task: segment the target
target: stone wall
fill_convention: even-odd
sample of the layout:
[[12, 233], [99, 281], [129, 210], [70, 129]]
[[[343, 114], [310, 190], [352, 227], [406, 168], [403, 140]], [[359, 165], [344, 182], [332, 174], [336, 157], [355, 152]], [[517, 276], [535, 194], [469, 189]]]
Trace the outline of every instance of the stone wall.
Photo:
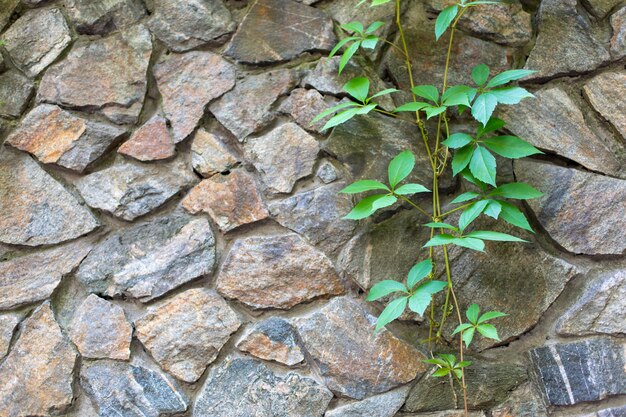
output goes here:
[[[354, 120], [326, 134], [309, 122], [315, 114], [342, 99], [341, 87], [346, 80], [364, 73], [374, 79], [374, 88], [408, 87], [404, 64], [394, 51], [380, 46], [336, 77], [337, 59], [325, 58], [337, 40], [337, 22], [393, 20], [393, 2], [383, 7], [352, 9], [357, 0], [147, 0], [0, 0], [0, 39], [5, 42], [0, 59], [0, 209], [0, 416], [191, 416], [196, 417], [333, 416], [459, 416], [461, 397], [448, 383], [431, 377], [424, 363], [427, 325], [412, 315], [375, 336], [372, 325], [382, 306], [364, 301], [364, 292], [380, 279], [403, 277], [419, 256], [425, 236], [419, 216], [402, 206], [360, 223], [341, 220], [353, 202], [337, 191], [356, 178], [384, 178], [387, 160], [406, 148], [425, 161], [413, 124], [379, 115]], [[467, 372], [472, 417], [626, 416], [625, 342], [626, 324], [626, 2], [619, 0], [523, 0], [519, 3], [477, 9], [462, 19], [451, 70], [452, 83], [467, 80], [471, 65], [484, 62], [496, 71], [523, 66], [539, 71], [525, 84], [538, 98], [500, 112], [510, 130], [546, 152], [542, 157], [502, 167], [502, 180], [518, 179], [539, 187], [546, 195], [524, 207], [537, 233], [524, 235], [531, 243], [489, 245], [487, 254], [453, 250], [454, 276], [463, 309], [472, 302], [510, 314], [499, 322], [503, 342], [480, 341], [468, 354], [476, 364]], [[442, 45], [434, 42], [433, 19], [445, 0], [405, 0], [403, 14], [417, 83], [439, 82], [443, 67]], [[441, 186], [452, 195], [461, 186], [448, 177]], [[418, 164], [414, 178], [428, 182], [429, 170]], [[381, 29], [390, 40], [397, 39], [392, 24]], [[454, 351], [454, 342], [436, 349]]]

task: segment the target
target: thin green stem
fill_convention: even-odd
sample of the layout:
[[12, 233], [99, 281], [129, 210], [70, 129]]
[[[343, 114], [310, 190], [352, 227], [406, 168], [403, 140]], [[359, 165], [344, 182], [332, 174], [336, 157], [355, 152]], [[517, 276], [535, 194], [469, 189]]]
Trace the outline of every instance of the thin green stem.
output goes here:
[[474, 204], [474, 202], [470, 202], [470, 203], [465, 204], [449, 211], [439, 215], [438, 217], [441, 218], [443, 218], [455, 212], [466, 208]]
[[394, 193], [395, 196], [400, 198], [408, 203], [417, 210], [421, 213], [428, 217], [431, 220], [433, 220], [433, 216], [420, 207], [414, 203], [409, 199], [403, 195], [399, 195]]

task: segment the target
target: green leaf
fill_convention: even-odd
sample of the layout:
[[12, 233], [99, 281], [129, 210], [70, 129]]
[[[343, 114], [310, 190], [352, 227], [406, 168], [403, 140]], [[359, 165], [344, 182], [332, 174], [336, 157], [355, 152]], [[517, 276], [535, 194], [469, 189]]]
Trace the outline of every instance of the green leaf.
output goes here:
[[414, 94], [418, 96], [426, 99], [438, 104], [439, 96], [438, 90], [435, 86], [429, 85], [421, 85], [419, 86], [414, 86], [411, 90]]
[[459, 219], [459, 229], [462, 231], [468, 227], [484, 210], [489, 203], [489, 200], [482, 200], [472, 204], [468, 208], [464, 210]]
[[448, 365], [447, 362], [441, 359], [435, 358], [431, 359], [423, 360], [421, 361], [425, 363], [434, 364], [443, 367], [447, 366]]
[[356, 32], [360, 34], [363, 34], [364, 28], [362, 23], [357, 21], [353, 21], [355, 22], [351, 22], [341, 25], [340, 27], [347, 32]]
[[472, 362], [470, 361], [462, 361], [456, 364], [456, 368], [464, 368], [470, 366], [471, 366]]
[[496, 327], [490, 324], [484, 323], [486, 324], [481, 324], [477, 326], [477, 329], [479, 333], [488, 338], [493, 340], [500, 341], [500, 340]]
[[376, 21], [376, 22], [371, 23], [368, 27], [365, 32], [366, 34], [370, 34], [374, 32], [380, 28], [385, 25], [385, 23], [380, 21]]
[[501, 203], [496, 200], [488, 200], [489, 202], [487, 206], [484, 211], [484, 214], [491, 217], [497, 220], [499, 216], [502, 208], [500, 204]]
[[482, 252], [484, 251], [484, 246], [485, 246], [483, 241], [479, 239], [468, 237], [461, 238], [455, 238], [451, 243], [455, 244], [455, 245]]
[[491, 88], [499, 86], [507, 83], [513, 81], [526, 77], [536, 72], [537, 71], [529, 70], [517, 69], [515, 70], [509, 70], [501, 73], [495, 76], [491, 79], [487, 85], [487, 88]]
[[361, 47], [365, 49], [374, 49], [378, 43], [379, 39], [377, 36], [373, 35], [368, 35], [368, 36], [364, 38], [361, 42]]
[[442, 97], [442, 101], [444, 105], [448, 107], [457, 106], [464, 106], [469, 107], [471, 106], [469, 97], [467, 93], [471, 90], [469, 87], [460, 85], [452, 87], [445, 91]]
[[469, 165], [471, 173], [479, 180], [489, 184], [495, 187], [496, 185], [496, 161], [494, 156], [486, 149], [484, 147], [478, 146], [473, 154]]
[[377, 283], [371, 288], [367, 297], [367, 301], [374, 301], [393, 293], [398, 292], [408, 293], [408, 291], [404, 284], [396, 281], [390, 280], [384, 280]]
[[442, 142], [442, 144], [448, 147], [453, 149], [457, 149], [472, 143], [474, 139], [469, 134], [463, 133], [457, 133], [450, 135], [447, 139]]
[[490, 118], [486, 126], [479, 125], [477, 132], [477, 137], [479, 138], [488, 133], [496, 131], [504, 127], [506, 124], [504, 121], [498, 118]]
[[538, 198], [544, 195], [533, 187], [525, 183], [518, 183], [510, 183], [501, 185], [492, 191], [489, 195], [513, 199], [519, 199], [521, 200]]
[[428, 106], [423, 109], [425, 112], [427, 116], [427, 120], [442, 113], [446, 111], [448, 109], [444, 106], [438, 107]]
[[423, 315], [426, 309], [430, 304], [432, 300], [432, 295], [426, 292], [417, 292], [409, 298], [409, 309], [414, 312], [420, 315]]
[[397, 201], [396, 197], [389, 195], [382, 194], [378, 195], [374, 195], [366, 197], [359, 202], [353, 209], [353, 210], [344, 217], [344, 219], [357, 220], [363, 219], [370, 216], [378, 209], [393, 205]]
[[502, 208], [500, 215], [501, 218], [508, 223], [534, 233], [534, 231], [526, 218], [519, 208], [512, 204], [504, 201], [499, 201]]
[[535, 97], [530, 93], [526, 90], [520, 87], [507, 87], [505, 88], [495, 89], [490, 91], [490, 94], [494, 95], [499, 103], [509, 105], [514, 105], [520, 103], [523, 99]]
[[454, 375], [456, 376], [457, 380], [461, 380], [461, 379], [463, 375], [462, 371], [459, 369], [453, 369]]
[[478, 121], [485, 126], [492, 115], [498, 103], [497, 97], [490, 93], [483, 93], [477, 97], [475, 101], [472, 106], [472, 116]]
[[360, 39], [357, 37], [347, 37], [338, 42], [336, 46], [332, 49], [329, 55], [329, 57], [333, 57], [344, 45], [351, 41], [354, 41]]
[[439, 369], [438, 369], [434, 372], [430, 375], [432, 376], [435, 377], [443, 377], [448, 375], [451, 371], [451, 369], [447, 368], [441, 368]]
[[466, 345], [466, 347], [469, 347], [473, 339], [475, 333], [475, 329], [473, 326], [472, 328], [467, 330], [463, 332], [462, 338]]
[[485, 146], [494, 152], [506, 158], [517, 159], [537, 154], [541, 154], [544, 153], [520, 138], [513, 136], [497, 136], [484, 140], [483, 142]]
[[340, 60], [338, 71], [339, 76], [340, 75], [347, 64], [358, 49], [361, 43], [360, 41], [356, 41], [348, 47], [344, 52]]
[[344, 85], [342, 89], [356, 99], [364, 103], [368, 96], [370, 84], [370, 80], [365, 77], [355, 77], [349, 81]]
[[375, 330], [376, 332], [383, 328], [386, 325], [401, 316], [405, 309], [407, 305], [408, 297], [401, 297], [389, 303], [378, 318]]
[[443, 9], [437, 18], [435, 24], [435, 30], [436, 40], [438, 40], [449, 27], [456, 16], [458, 12], [458, 5], [454, 5]]
[[381, 190], [390, 191], [387, 186], [377, 181], [371, 180], [360, 180], [346, 187], [339, 192], [347, 194], [353, 194], [360, 193], [373, 190]]
[[326, 130], [330, 128], [334, 127], [345, 122], [349, 120], [359, 113], [362, 107], [357, 107], [355, 108], [351, 108], [336, 115], [326, 122], [326, 123], [321, 130]]
[[466, 168], [470, 162], [475, 148], [473, 145], [468, 145], [456, 151], [452, 159], [452, 163], [453, 175], [455, 176]]
[[366, 105], [359, 108], [357, 112], [358, 115], [361, 115], [369, 113], [377, 107], [377, 105], [376, 103], [373, 103]]
[[431, 247], [444, 245], [451, 244], [456, 238], [453, 236], [449, 234], [441, 234], [435, 236], [427, 242], [424, 246], [425, 247]]
[[372, 2], [371, 7], [385, 4], [391, 1], [392, 0], [372, 0]]
[[454, 366], [456, 362], [456, 358], [454, 355], [450, 354], [445, 354], [441, 353], [436, 356], [438, 356], [444, 360], [446, 361], [446, 362], [449, 367], [453, 367]]
[[421, 292], [433, 295], [441, 291], [448, 286], [448, 283], [444, 281], [431, 280], [422, 284], [416, 289], [416, 293]]
[[484, 192], [486, 190], [487, 186], [484, 182], [480, 181], [473, 176], [469, 170], [469, 168], [465, 169], [461, 172], [461, 175], [464, 179], [478, 187]]
[[323, 111], [312, 120], [309, 125], [313, 124], [338, 111], [344, 108], [358, 106], [356, 103], [352, 102], [344, 102], [346, 103], [341, 103], [333, 107]]
[[469, 306], [466, 312], [466, 316], [470, 323], [475, 324], [476, 324], [479, 317], [480, 309], [478, 305], [479, 304], [474, 303], [473, 304]]
[[409, 289], [412, 289], [419, 281], [423, 279], [427, 276], [432, 272], [433, 266], [432, 259], [428, 259], [413, 266], [409, 272], [407, 282]]
[[401, 105], [394, 110], [394, 112], [414, 112], [419, 111], [426, 107], [427, 107], [431, 106], [427, 103], [423, 102], [412, 102]]
[[469, 323], [464, 323], [462, 324], [457, 326], [452, 334], [453, 337], [455, 335], [462, 331], [466, 331], [468, 329], [473, 327], [475, 326]]
[[452, 204], [456, 204], [472, 200], [478, 197], [480, 197], [480, 194], [475, 192], [465, 192], [454, 199], [451, 203]]
[[420, 193], [427, 193], [431, 191], [427, 189], [427, 188], [419, 184], [405, 184], [395, 190], [394, 193], [400, 195], [408, 195]]
[[489, 67], [484, 64], [479, 64], [472, 69], [472, 78], [476, 85], [480, 87], [486, 83], [489, 77], [490, 71]]
[[400, 91], [394, 88], [388, 88], [390, 89], [386, 89], [379, 92], [370, 97], [370, 99], [385, 95], [393, 93]]
[[489, 231], [473, 231], [465, 236], [468, 237], [479, 239], [492, 241], [513, 242], [528, 242], [524, 240], [514, 236], [499, 232]]
[[506, 314], [501, 312], [495, 311], [491, 311], [485, 313], [481, 315], [477, 323], [483, 323], [490, 320], [501, 317], [504, 317], [508, 315]]
[[390, 163], [388, 167], [388, 176], [390, 185], [393, 190], [398, 183], [406, 178], [410, 174], [414, 167], [415, 163], [415, 157], [411, 151], [403, 151], [393, 159]]
[[455, 231], [459, 231], [457, 230], [459, 229], [449, 224], [441, 222], [430, 222], [432, 223], [428, 223], [424, 224], [424, 226], [432, 228], [440, 228], [447, 229]]

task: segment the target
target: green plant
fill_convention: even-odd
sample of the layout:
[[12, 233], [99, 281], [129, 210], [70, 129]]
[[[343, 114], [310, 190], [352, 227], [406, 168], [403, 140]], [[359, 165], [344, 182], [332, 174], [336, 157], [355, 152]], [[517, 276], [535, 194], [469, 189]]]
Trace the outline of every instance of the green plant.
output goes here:
[[[382, 95], [396, 93], [397, 89], [389, 89], [370, 95], [370, 81], [364, 77], [353, 78], [344, 86], [344, 90], [353, 100], [342, 103], [321, 113], [312, 123], [331, 116], [324, 128], [332, 128], [356, 116], [376, 112], [392, 117], [399, 117], [406, 112], [414, 113], [413, 121], [418, 127], [434, 179], [430, 187], [405, 181], [414, 169], [416, 157], [409, 151], [403, 151], [389, 163], [387, 183], [368, 179], [357, 181], [341, 191], [348, 194], [367, 193], [344, 218], [355, 220], [367, 218], [379, 210], [401, 201], [410, 205], [427, 219], [424, 224], [431, 236], [422, 246], [428, 250], [428, 257], [411, 268], [404, 281], [385, 280], [374, 285], [369, 292], [367, 300], [390, 300], [378, 318], [376, 331], [400, 317], [406, 309], [427, 317], [429, 324], [429, 346], [442, 340], [447, 318], [454, 312], [459, 323], [451, 335], [459, 338], [459, 361], [451, 354], [433, 354], [426, 362], [438, 366], [432, 376], [449, 376], [461, 386], [467, 415], [467, 389], [464, 369], [472, 363], [464, 360], [464, 348], [468, 348], [477, 334], [490, 339], [499, 340], [498, 331], [490, 321], [507, 315], [497, 311], [490, 311], [480, 315], [480, 307], [474, 303], [466, 311], [467, 323], [463, 321], [453, 283], [448, 246], [453, 245], [481, 252], [485, 250], [485, 241], [508, 242], [525, 242], [516, 236], [489, 230], [476, 230], [471, 226], [479, 216], [485, 215], [531, 232], [532, 228], [522, 211], [511, 200], [523, 200], [541, 197], [541, 193], [530, 185], [521, 183], [498, 184], [496, 156], [515, 160], [542, 152], [518, 137], [497, 134], [506, 124], [492, 115], [498, 105], [514, 105], [533, 95], [521, 87], [509, 84], [530, 75], [533, 71], [514, 69], [492, 76], [490, 68], [482, 63], [471, 70], [472, 85], [448, 86], [450, 60], [456, 27], [459, 20], [469, 8], [499, 2], [461, 0], [441, 12], [435, 22], [435, 36], [438, 41], [448, 30], [449, 34], [442, 86], [414, 85], [411, 61], [401, 21], [401, 0], [371, 0], [371, 7], [395, 1], [396, 21], [400, 46], [372, 34], [384, 24], [376, 21], [365, 29], [363, 23], [353, 22], [340, 27], [350, 34], [333, 49], [331, 56], [345, 48], [340, 63], [340, 73], [359, 48], [374, 48], [378, 42], [383, 41], [399, 52], [405, 61], [413, 100], [399, 106], [390, 112], [381, 108], [373, 99]], [[453, 176], [460, 176], [470, 189], [450, 201], [455, 207], [443, 213], [438, 181], [449, 166]], [[469, 113], [478, 124], [473, 134], [450, 131], [449, 115], [454, 107], [460, 114]], [[425, 209], [412, 200], [411, 195], [431, 193], [432, 205]], [[427, 134], [426, 121], [436, 119], [436, 134], [434, 140]], [[433, 300], [437, 293], [443, 293], [443, 304], [439, 318]], [[436, 259], [442, 260], [438, 271]], [[446, 280], [437, 280], [437, 276], [444, 276]], [[450, 216], [458, 211], [461, 216]]]

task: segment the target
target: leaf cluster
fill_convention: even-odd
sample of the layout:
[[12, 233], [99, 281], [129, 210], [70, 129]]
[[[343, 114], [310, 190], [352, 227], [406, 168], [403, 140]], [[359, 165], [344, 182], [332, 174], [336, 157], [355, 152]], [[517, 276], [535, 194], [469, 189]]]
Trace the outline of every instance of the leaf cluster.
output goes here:
[[479, 316], [480, 312], [480, 307], [476, 304], [471, 304], [465, 313], [469, 323], [459, 324], [452, 334], [452, 336], [462, 332], [462, 340], [468, 348], [474, 337], [476, 331], [485, 337], [493, 340], [500, 341], [499, 335], [495, 326], [487, 322], [496, 318], [508, 316], [507, 314], [496, 311], [489, 311]]

